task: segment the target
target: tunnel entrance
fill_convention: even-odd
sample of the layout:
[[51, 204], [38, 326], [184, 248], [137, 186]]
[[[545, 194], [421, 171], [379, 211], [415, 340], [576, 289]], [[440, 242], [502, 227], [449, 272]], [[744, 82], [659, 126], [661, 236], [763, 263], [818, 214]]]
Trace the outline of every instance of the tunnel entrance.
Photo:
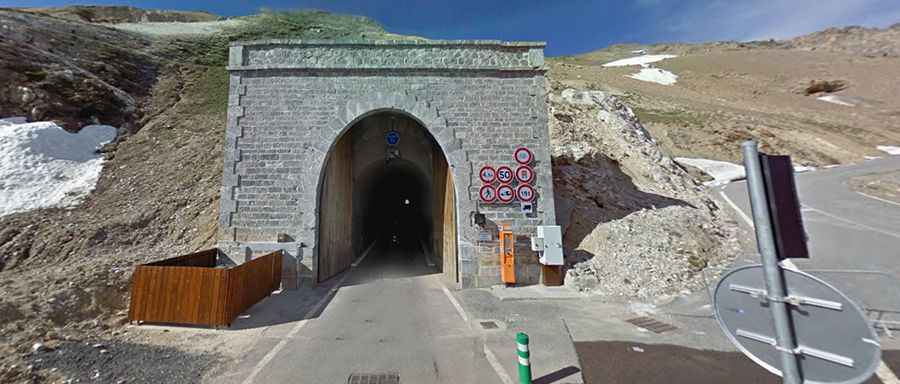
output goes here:
[[319, 196], [319, 237], [317, 281], [321, 282], [347, 269], [357, 260], [368, 265], [382, 263], [420, 273], [441, 273], [452, 282], [457, 281], [456, 244], [455, 190], [445, 155], [431, 134], [416, 120], [401, 112], [385, 111], [371, 114], [354, 123], [335, 142], [326, 161]]

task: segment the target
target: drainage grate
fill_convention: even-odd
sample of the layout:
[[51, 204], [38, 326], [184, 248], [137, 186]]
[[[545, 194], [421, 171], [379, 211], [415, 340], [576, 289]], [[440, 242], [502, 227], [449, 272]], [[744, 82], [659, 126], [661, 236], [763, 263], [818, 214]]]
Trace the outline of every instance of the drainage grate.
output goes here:
[[395, 372], [391, 372], [387, 373], [352, 373], [348, 379], [348, 384], [399, 384], [400, 380], [399, 373]]
[[641, 316], [643, 317], [639, 317], [626, 320], [626, 322], [630, 323], [639, 327], [647, 329], [658, 334], [660, 334], [678, 329], [674, 326], [649, 317]]
[[499, 327], [497, 323], [493, 321], [481, 321], [480, 324], [483, 329], [498, 329]]

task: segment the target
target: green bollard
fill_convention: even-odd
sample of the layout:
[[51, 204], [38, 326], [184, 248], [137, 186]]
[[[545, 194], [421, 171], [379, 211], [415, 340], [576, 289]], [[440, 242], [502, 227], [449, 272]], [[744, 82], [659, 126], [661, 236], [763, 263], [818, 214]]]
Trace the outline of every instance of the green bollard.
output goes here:
[[516, 336], [517, 346], [519, 379], [519, 384], [532, 384], [532, 375], [529, 358], [530, 358], [530, 354], [528, 345], [529, 341], [528, 335], [520, 331]]

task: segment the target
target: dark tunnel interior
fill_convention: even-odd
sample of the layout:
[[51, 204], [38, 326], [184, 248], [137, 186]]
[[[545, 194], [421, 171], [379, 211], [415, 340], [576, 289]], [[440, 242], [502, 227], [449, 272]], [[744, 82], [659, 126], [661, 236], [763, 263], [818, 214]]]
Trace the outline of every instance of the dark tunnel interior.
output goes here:
[[413, 252], [421, 250], [423, 246], [429, 251], [429, 235], [431, 231], [431, 201], [429, 197], [429, 184], [427, 178], [413, 163], [400, 159], [396, 159], [389, 162], [371, 165], [366, 171], [365, 182], [355, 192], [361, 194], [362, 244], [375, 244], [376, 248], [381, 250], [394, 249]]

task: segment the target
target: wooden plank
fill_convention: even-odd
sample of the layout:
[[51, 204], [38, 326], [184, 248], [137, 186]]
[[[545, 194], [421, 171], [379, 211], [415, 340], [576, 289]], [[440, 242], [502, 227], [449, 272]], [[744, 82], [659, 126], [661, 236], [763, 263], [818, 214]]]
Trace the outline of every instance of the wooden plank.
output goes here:
[[446, 171], [445, 182], [443, 212], [442, 235], [443, 245], [442, 249], [443, 261], [443, 274], [447, 280], [454, 283], [458, 282], [457, 247], [456, 220], [455, 189], [452, 172]]
[[349, 267], [353, 259], [351, 232], [352, 218], [352, 155], [351, 140], [345, 136], [339, 139], [332, 151], [326, 164], [325, 176], [320, 197], [319, 243], [320, 245], [318, 265], [318, 281], [323, 281], [335, 275]]

